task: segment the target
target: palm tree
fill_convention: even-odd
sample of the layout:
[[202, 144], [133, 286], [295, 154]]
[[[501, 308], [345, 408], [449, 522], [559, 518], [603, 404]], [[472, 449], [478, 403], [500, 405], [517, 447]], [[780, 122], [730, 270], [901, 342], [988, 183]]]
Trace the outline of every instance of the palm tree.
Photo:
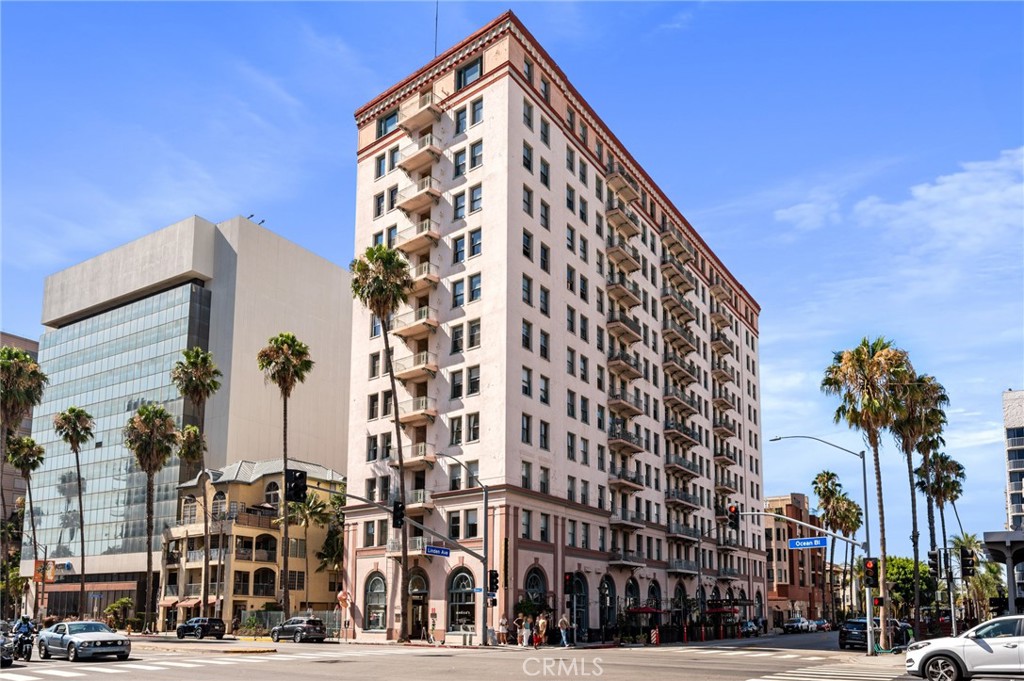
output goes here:
[[926, 439], [938, 435], [946, 421], [945, 413], [942, 408], [949, 402], [944, 387], [932, 376], [922, 374], [910, 377], [906, 384], [897, 387], [897, 416], [889, 428], [900, 447], [906, 463], [910, 493], [911, 507], [914, 590], [914, 623], [915, 637], [920, 638], [920, 582], [919, 535], [917, 513], [917, 493], [914, 470], [914, 454]]
[[[893, 346], [892, 342], [881, 336], [872, 341], [865, 337], [858, 346], [852, 349], [835, 352], [832, 363], [826, 370], [821, 386], [823, 393], [840, 396], [841, 402], [834, 415], [835, 423], [845, 421], [849, 427], [861, 431], [873, 454], [878, 509], [880, 541], [879, 566], [879, 588], [882, 601], [887, 603], [886, 568], [886, 537], [882, 481], [879, 452], [881, 431], [889, 427], [894, 419], [893, 384], [905, 383], [905, 377], [912, 369], [906, 352]], [[885, 648], [887, 641], [886, 611], [884, 605], [879, 612], [881, 629], [880, 645]]]
[[[962, 494], [965, 477], [964, 467], [945, 453], [937, 452], [932, 455], [929, 463], [931, 483], [930, 487], [932, 496], [939, 510], [941, 530], [944, 550], [948, 556], [948, 538], [946, 527], [944, 510], [947, 503], [952, 505]], [[952, 578], [947, 569], [947, 589], [952, 589]]]
[[[835, 532], [838, 526], [837, 502], [842, 491], [842, 486], [837, 475], [833, 472], [824, 469], [812, 480], [812, 488], [819, 501], [818, 509], [821, 513], [821, 522], [825, 529]], [[825, 603], [825, 586], [826, 582], [824, 553], [823, 551], [820, 581], [823, 611]], [[834, 576], [832, 567], [834, 563], [835, 541], [831, 543], [831, 552], [828, 581], [831, 585]]]
[[[6, 465], [8, 440], [31, 410], [40, 403], [48, 378], [30, 354], [20, 348], [0, 345], [0, 480], [3, 479]], [[9, 521], [6, 497], [0, 491], [0, 521], [5, 522]], [[5, 537], [0, 537], [0, 556], [6, 557], [8, 553], [8, 543]], [[4, 598], [0, 593], [0, 614], [4, 613]]]
[[[398, 393], [392, 366], [390, 338], [390, 319], [405, 301], [412, 282], [408, 261], [398, 252], [381, 244], [367, 248], [363, 256], [352, 261], [350, 268], [352, 275], [352, 293], [382, 323], [386, 369], [390, 382], [394, 420], [394, 442], [397, 450], [398, 470], [398, 500], [404, 508], [406, 502], [404, 457], [398, 410]], [[408, 597], [409, 569], [407, 539], [408, 529], [404, 524], [399, 530], [401, 549], [400, 609], [401, 625], [400, 641], [407, 640], [409, 635]]]
[[340, 583], [344, 562], [344, 537], [342, 528], [335, 523], [331, 523], [321, 549], [316, 552], [315, 557], [319, 562], [316, 572], [328, 571], [334, 573], [336, 585]]
[[[839, 531], [846, 537], [852, 537], [858, 532], [863, 523], [863, 509], [844, 492], [837, 501], [839, 522]], [[849, 553], [849, 558], [844, 560], [842, 583], [847, 585], [847, 568], [853, 564], [854, 556], [854, 546], [850, 543], [843, 551]], [[851, 592], [849, 601], [852, 607], [855, 601], [852, 591], [852, 580], [850, 581]]]
[[[306, 498], [303, 502], [290, 502], [287, 506], [287, 512], [288, 524], [293, 524], [303, 528], [303, 541], [307, 544], [309, 528], [313, 526], [322, 527], [331, 521], [332, 515], [328, 504], [313, 492], [308, 492]], [[304, 552], [305, 565], [304, 590], [304, 600], [309, 608], [308, 596], [309, 574], [309, 552], [308, 546]], [[277, 524], [281, 524], [281, 519], [276, 519]]]
[[[188, 400], [195, 408], [198, 427], [196, 432], [201, 440], [205, 418], [205, 403], [220, 387], [221, 372], [214, 362], [212, 353], [197, 346], [182, 351], [183, 359], [176, 362], [171, 371], [170, 377], [180, 394]], [[197, 453], [197, 457], [188, 463], [198, 464], [199, 470], [197, 484], [203, 491], [203, 533], [205, 549], [203, 555], [203, 578], [201, 588], [201, 608], [204, 616], [209, 616], [209, 610], [210, 540], [209, 515], [207, 506], [204, 479], [206, 472], [204, 457], [206, 446], [193, 445], [192, 453]]]
[[[45, 450], [30, 437], [24, 437], [10, 438], [8, 445], [7, 461], [19, 472], [25, 481], [28, 498], [28, 510], [32, 535], [33, 555], [34, 562], [38, 560], [38, 549], [31, 481], [32, 474], [42, 465], [45, 457]], [[36, 606], [33, 611], [38, 613], [41, 600], [41, 591], [37, 591]], [[40, 580], [40, 589], [45, 588], [45, 573]]]
[[79, 613], [84, 613], [86, 608], [85, 593], [85, 578], [86, 574], [85, 563], [84, 515], [83, 496], [83, 482], [81, 471], [80, 453], [82, 445], [94, 438], [93, 430], [94, 421], [91, 415], [83, 409], [73, 406], [55, 415], [53, 421], [55, 432], [63, 441], [69, 445], [74, 455], [76, 471], [75, 476], [77, 483], [78, 511], [78, 526], [80, 546], [81, 568], [79, 602]]
[[[296, 385], [304, 382], [314, 366], [308, 345], [298, 340], [294, 334], [285, 332], [270, 338], [267, 345], [257, 353], [257, 366], [263, 373], [267, 382], [272, 383], [278, 387], [283, 402], [283, 464], [281, 490], [285, 490], [285, 478], [288, 468], [288, 401]], [[287, 587], [287, 577], [289, 569], [289, 523], [285, 522], [283, 528], [283, 607], [287, 619], [290, 615], [290, 591]]]
[[150, 622], [149, 617], [152, 600], [153, 545], [154, 502], [155, 476], [168, 462], [180, 440], [180, 436], [175, 424], [174, 417], [160, 404], [147, 404], [140, 407], [127, 423], [122, 430], [125, 447], [134, 453], [138, 467], [146, 474], [146, 555], [147, 561], [144, 615], [144, 626], [148, 629]]

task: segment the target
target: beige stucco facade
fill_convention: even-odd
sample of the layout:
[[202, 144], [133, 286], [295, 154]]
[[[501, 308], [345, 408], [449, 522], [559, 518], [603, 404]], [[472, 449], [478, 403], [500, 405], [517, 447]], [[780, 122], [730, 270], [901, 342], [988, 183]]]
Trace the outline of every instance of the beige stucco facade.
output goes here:
[[[358, 111], [356, 251], [385, 240], [407, 256], [414, 271], [413, 292], [391, 326], [407, 479], [400, 482], [385, 447], [392, 431], [381, 331], [359, 305], [353, 312], [348, 481], [350, 491], [382, 500], [404, 484], [408, 516], [473, 548], [482, 546], [482, 493], [463, 463], [491, 490], [488, 513], [490, 567], [501, 573], [496, 607], [487, 612], [490, 629], [524, 598], [561, 613], [569, 603], [577, 628], [591, 635], [616, 624], [616, 615], [647, 604], [661, 613], [643, 622], [676, 625], [694, 619], [699, 570], [707, 598], [734, 602], [741, 616], [757, 617], [766, 597], [762, 526], [754, 518], [729, 531], [724, 524], [727, 503], [754, 510], [762, 506], [756, 303], [569, 83], [564, 74], [510, 12], [494, 21]], [[384, 513], [351, 500], [346, 519], [351, 617], [358, 636], [375, 640], [398, 635], [398, 541]], [[480, 561], [453, 547], [449, 558], [425, 555], [426, 545], [446, 545], [412, 528], [411, 633], [427, 623], [437, 636], [476, 627], [485, 575]]]

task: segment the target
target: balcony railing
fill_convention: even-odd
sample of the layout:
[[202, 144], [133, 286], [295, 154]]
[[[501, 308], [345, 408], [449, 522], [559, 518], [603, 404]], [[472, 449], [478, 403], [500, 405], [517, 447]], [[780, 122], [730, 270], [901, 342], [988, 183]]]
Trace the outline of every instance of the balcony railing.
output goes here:
[[[398, 232], [394, 245], [396, 249], [408, 255], [413, 255], [427, 251], [440, 240], [440, 227], [438, 223], [430, 219], [423, 219], [418, 221], [412, 226]], [[414, 274], [413, 284], [415, 288], [417, 278]]]
[[[410, 445], [403, 450], [403, 462], [406, 470], [414, 471], [423, 470], [432, 465], [436, 462], [436, 455], [434, 445], [424, 442], [419, 442]], [[398, 462], [397, 457], [389, 458], [389, 465], [393, 467], [398, 467]]]
[[275, 588], [273, 584], [253, 584], [253, 597], [275, 597]]
[[621, 351], [617, 353], [612, 353], [608, 355], [608, 361], [609, 369], [614, 372], [629, 380], [639, 378], [642, 374], [640, 363], [638, 359], [629, 353]]
[[638, 184], [620, 164], [616, 163], [609, 163], [607, 167], [607, 173], [605, 180], [606, 184], [612, 191], [617, 193], [622, 200], [627, 203], [637, 200], [640, 197]]
[[432, 500], [430, 491], [425, 489], [415, 489], [411, 490], [407, 490], [406, 497], [406, 501], [407, 505], [428, 504], [432, 503]]
[[642, 330], [639, 323], [629, 317], [615, 311], [610, 311], [607, 316], [607, 321], [608, 331], [615, 334], [623, 343], [633, 343], [639, 341], [642, 337]]
[[620, 269], [630, 273], [639, 269], [641, 260], [639, 251], [622, 238], [613, 236], [609, 236], [606, 240], [606, 254], [609, 260], [613, 263]]
[[430, 397], [416, 397], [399, 404], [399, 422], [403, 424], [421, 425], [436, 418], [437, 414], [437, 403], [436, 398]]
[[397, 336], [406, 340], [423, 337], [435, 330], [439, 325], [437, 309], [427, 306], [422, 306], [414, 310], [395, 316], [392, 321], [392, 333]]
[[701, 535], [700, 530], [680, 523], [670, 523], [667, 529], [667, 534], [684, 537], [691, 539], [698, 539]]
[[623, 275], [617, 276], [609, 276], [606, 280], [607, 294], [614, 300], [620, 304], [629, 307], [635, 307], [641, 303], [642, 295], [642, 291], [637, 283], [629, 280]]
[[713, 421], [713, 429], [717, 435], [724, 437], [738, 437], [738, 428], [736, 422], [723, 418], [715, 418]]
[[722, 381], [727, 381], [738, 384], [736, 371], [726, 363], [721, 361], [712, 362], [711, 369], [713, 377]]
[[179, 595], [179, 588], [177, 584], [170, 585], [164, 585], [164, 597], [173, 597]]
[[666, 469], [672, 470], [679, 473], [688, 474], [692, 477], [701, 474], [700, 466], [696, 463], [679, 455], [666, 455], [665, 463]]
[[609, 484], [620, 482], [625, 484], [642, 488], [643, 484], [639, 474], [635, 471], [619, 468], [609, 467]]
[[643, 413], [643, 406], [639, 399], [634, 396], [631, 396], [625, 393], [609, 392], [608, 397], [608, 407], [612, 410], [630, 416], [634, 416]]
[[726, 447], [717, 447], [714, 449], [713, 456], [716, 461], [734, 465], [738, 462], [738, 455], [732, 448]]
[[695, 250], [693, 246], [690, 242], [675, 225], [669, 223], [665, 223], [662, 228], [661, 232], [663, 241], [665, 245], [674, 256], [682, 260], [687, 261], [695, 257]]
[[[420, 293], [435, 286], [439, 283], [439, 269], [433, 263], [427, 262], [423, 262], [411, 269], [412, 285], [409, 291], [414, 294]], [[429, 220], [424, 222], [430, 222]]]
[[398, 125], [408, 133], [418, 130], [433, 121], [440, 120], [441, 112], [440, 99], [431, 92], [424, 92], [400, 108]]
[[627, 509], [612, 510], [611, 521], [613, 523], [627, 523], [633, 525], [644, 525], [645, 521], [643, 515], [639, 512]]
[[723, 354], [735, 354], [735, 344], [724, 334], [720, 332], [714, 332], [710, 338], [712, 347], [717, 351]]
[[235, 559], [240, 560], [262, 562], [277, 562], [277, 550], [256, 549], [240, 547], [235, 549]]
[[418, 212], [439, 201], [441, 194], [441, 183], [432, 176], [427, 176], [420, 179], [411, 187], [399, 192], [397, 207], [407, 213], [413, 213]]
[[606, 202], [605, 215], [605, 221], [611, 227], [627, 238], [637, 235], [640, 231], [640, 221], [636, 214], [632, 212], [624, 202], [619, 202], [612, 200]]
[[411, 356], [394, 360], [392, 366], [396, 380], [408, 380], [433, 377], [438, 369], [438, 359], [436, 353], [426, 352], [419, 352]]
[[710, 317], [712, 322], [715, 326], [720, 328], [733, 325], [733, 316], [729, 310], [721, 303], [713, 303], [710, 307]]
[[724, 299], [731, 299], [733, 295], [732, 287], [726, 282], [724, 278], [720, 276], [715, 276], [709, 288], [710, 292], [714, 297]]
[[421, 136], [412, 143], [405, 146], [401, 151], [401, 159], [397, 165], [407, 173], [421, 172], [429, 168], [441, 155], [440, 143], [429, 133]]
[[612, 428], [608, 433], [608, 437], [609, 447], [622, 451], [633, 452], [643, 451], [644, 445], [641, 437], [622, 428]]
[[646, 561], [643, 553], [638, 551], [625, 551], [618, 549], [612, 549], [609, 554], [609, 562], [614, 563], [623, 563], [639, 565], [644, 565]]
[[669, 490], [666, 490], [666, 503], [679, 502], [690, 506], [699, 508], [701, 504], [699, 497], [681, 489], [673, 489]]
[[680, 572], [696, 574], [698, 571], [698, 566], [696, 561], [674, 559], [669, 561], [668, 572]]
[[[407, 548], [409, 553], [422, 553], [425, 546], [429, 544], [428, 538], [424, 537], [408, 537], [408, 541]], [[400, 538], [392, 538], [387, 540], [386, 549], [386, 553], [399, 553], [401, 550], [401, 542]]]
[[664, 400], [667, 405], [685, 412], [692, 413], [698, 411], [699, 406], [695, 398], [688, 395], [678, 388], [667, 384], [664, 389]]
[[664, 429], [666, 437], [684, 440], [684, 444], [692, 446], [701, 444], [700, 438], [697, 432], [689, 427], [685, 423], [673, 419], [669, 419], [664, 422]]

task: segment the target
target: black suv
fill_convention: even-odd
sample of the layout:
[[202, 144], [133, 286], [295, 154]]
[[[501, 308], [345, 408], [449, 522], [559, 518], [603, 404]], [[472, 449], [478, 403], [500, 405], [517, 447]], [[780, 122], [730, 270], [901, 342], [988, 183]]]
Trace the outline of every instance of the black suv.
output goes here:
[[323, 642], [326, 637], [326, 629], [323, 621], [317, 618], [299, 617], [294, 617], [271, 629], [270, 636], [273, 641], [277, 642], [282, 638], [290, 638], [297, 643], [304, 641], [316, 641]]
[[[857, 647], [866, 648], [867, 641], [866, 618], [849, 619], [839, 628], [838, 644], [840, 649]], [[906, 645], [913, 636], [913, 630], [910, 624], [903, 622], [899, 622], [889, 619], [887, 623], [889, 631], [888, 641], [893, 645]], [[874, 618], [875, 639], [877, 644], [880, 625], [879, 618]]]
[[190, 619], [186, 622], [178, 625], [176, 629], [177, 638], [182, 639], [188, 636], [193, 636], [197, 639], [201, 639], [207, 636], [212, 636], [219, 640], [224, 637], [226, 630], [224, 620], [217, 618], [208, 618], [199, 617]]

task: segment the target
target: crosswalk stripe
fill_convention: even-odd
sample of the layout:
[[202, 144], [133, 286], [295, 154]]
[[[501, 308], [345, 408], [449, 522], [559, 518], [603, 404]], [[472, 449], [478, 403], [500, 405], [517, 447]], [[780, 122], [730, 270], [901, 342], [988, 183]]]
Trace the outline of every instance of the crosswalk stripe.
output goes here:
[[170, 661], [161, 660], [159, 663], [161, 665], [179, 668], [192, 668], [200, 666], [199, 664], [186, 662]]
[[829, 659], [825, 657], [815, 656], [809, 656], [802, 659], [806, 660], [811, 661]]
[[127, 669], [133, 669], [143, 671], [164, 671], [168, 669], [166, 667], [151, 665], [132, 663], [133, 664], [124, 663], [116, 665], [120, 668]]
[[692, 651], [698, 654], [717, 654], [723, 651], [714, 649], [713, 649], [709, 649], [705, 650], [700, 650]]
[[84, 676], [84, 674], [80, 672], [70, 671], [59, 669], [32, 669], [33, 673], [37, 673], [64, 678], [68, 678]]
[[753, 657], [759, 657], [772, 656], [776, 654], [772, 652], [758, 652], [756, 653], [752, 653], [748, 656]]
[[799, 655], [793, 654], [787, 654], [785, 655], [780, 655], [779, 654], [778, 659], [790, 659], [799, 657]]
[[232, 665], [238, 663], [235, 661], [222, 660], [212, 659], [200, 659], [202, 660], [196, 660], [206, 664], [223, 665]]
[[39, 677], [21, 674], [10, 672], [4, 672], [3, 677], [4, 681], [41, 681]]
[[213, 658], [217, 660], [222, 660], [231, 663], [242, 662], [247, 664], [252, 663], [263, 663], [271, 661], [265, 657], [259, 657], [252, 655], [247, 655], [245, 656], [236, 656], [229, 658]]
[[94, 665], [89, 668], [89, 671], [94, 671], [96, 672], [109, 674], [126, 673], [126, 670], [119, 669], [115, 666], [111, 665]]

